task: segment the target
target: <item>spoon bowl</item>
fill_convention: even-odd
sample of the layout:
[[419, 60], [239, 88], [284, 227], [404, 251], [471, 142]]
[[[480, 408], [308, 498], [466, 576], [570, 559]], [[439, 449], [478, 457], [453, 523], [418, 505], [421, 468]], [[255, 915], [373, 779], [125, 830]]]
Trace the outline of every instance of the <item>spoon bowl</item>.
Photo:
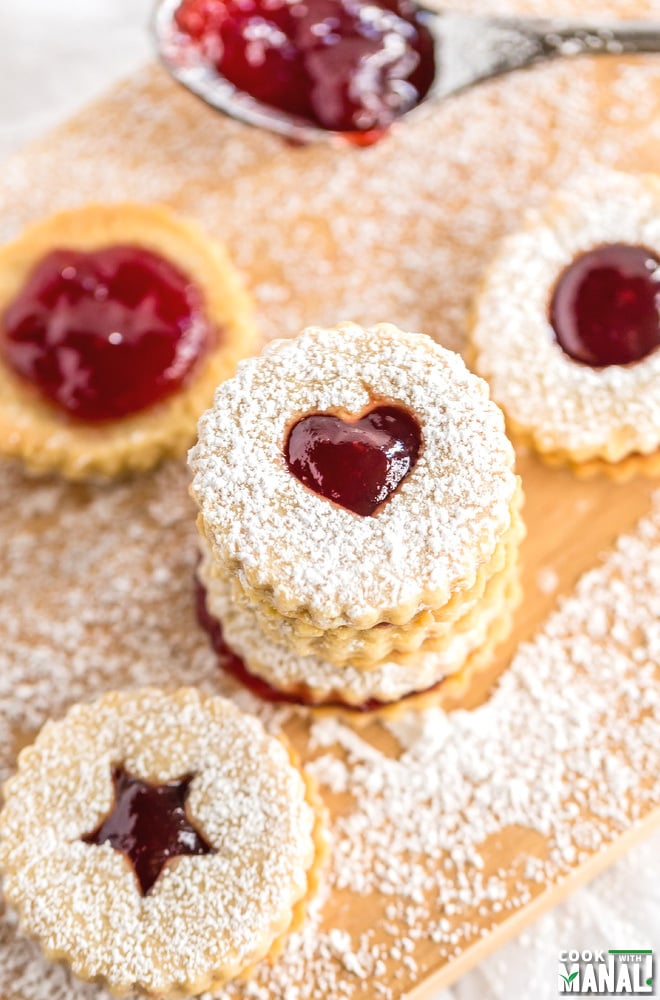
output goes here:
[[325, 130], [302, 118], [296, 117], [253, 98], [250, 94], [237, 88], [220, 73], [201, 53], [197, 45], [185, 37], [175, 26], [174, 15], [182, 0], [162, 0], [156, 10], [153, 22], [153, 28], [160, 60], [172, 77], [210, 106], [230, 117], [246, 124], [278, 134], [296, 143], [307, 144], [324, 140], [344, 133], [335, 133]]

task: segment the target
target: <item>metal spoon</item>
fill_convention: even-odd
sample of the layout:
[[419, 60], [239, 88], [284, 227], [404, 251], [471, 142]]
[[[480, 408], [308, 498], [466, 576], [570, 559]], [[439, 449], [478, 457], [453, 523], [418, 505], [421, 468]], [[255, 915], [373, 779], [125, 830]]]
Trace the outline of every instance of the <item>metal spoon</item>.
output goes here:
[[[422, 102], [408, 112], [405, 118], [421, 113], [433, 103], [488, 79], [559, 57], [572, 57], [581, 55], [660, 52], [660, 24], [656, 22], [614, 22], [596, 25], [562, 20], [476, 16], [449, 12], [438, 13], [420, 6], [423, 22], [433, 36], [435, 43], [436, 77], [430, 90]], [[173, 26], [173, 16], [181, 0], [163, 0], [157, 8], [153, 24], [159, 55], [165, 67], [175, 79], [210, 105], [236, 120], [277, 133], [298, 143], [308, 143], [346, 136], [319, 127], [271, 107], [238, 90], [197, 54], [194, 46], [189, 46], [183, 60], [180, 41]]]

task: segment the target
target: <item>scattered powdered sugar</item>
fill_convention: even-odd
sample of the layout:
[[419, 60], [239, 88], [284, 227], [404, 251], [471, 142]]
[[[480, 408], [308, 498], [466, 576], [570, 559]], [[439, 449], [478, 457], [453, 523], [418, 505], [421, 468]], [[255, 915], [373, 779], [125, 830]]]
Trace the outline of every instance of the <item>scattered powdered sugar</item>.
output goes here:
[[[214, 663], [202, 636], [195, 630], [190, 581], [195, 559], [194, 524], [181, 534], [186, 519], [194, 522], [192, 507], [185, 494], [186, 474], [173, 464], [165, 467], [152, 479], [115, 485], [111, 490], [91, 487], [70, 488], [54, 481], [42, 483], [23, 478], [18, 467], [4, 463], [0, 468], [0, 618], [3, 640], [0, 650], [0, 698], [4, 723], [30, 737], [49, 715], [60, 715], [67, 705], [125, 682], [125, 666], [131, 664], [131, 681], [137, 686], [175, 680], [180, 684], [209, 683], [214, 677]], [[170, 622], [162, 620], [162, 594], [168, 593]], [[6, 731], [1, 739], [9, 754], [15, 739]], [[135, 516], [135, 502], [141, 503], [140, 517]], [[9, 764], [6, 760], [2, 770], [5, 778]]]
[[[385, 318], [404, 329], [425, 331], [454, 350], [463, 346], [473, 289], [493, 253], [495, 239], [520, 226], [523, 208], [541, 203], [571, 173], [596, 161], [636, 169], [653, 169], [656, 163], [648, 138], [657, 105], [657, 86], [649, 94], [641, 68], [627, 88], [618, 84], [617, 69], [604, 78], [597, 59], [543, 66], [523, 76], [495, 81], [436, 107], [423, 121], [406, 124], [382, 144], [355, 155], [355, 150], [315, 148], [286, 153], [224, 187], [177, 194], [177, 203], [204, 218], [219, 220], [240, 265], [249, 270], [266, 337], [294, 333], [309, 323], [330, 325], [346, 317], [368, 325]], [[653, 64], [647, 64], [647, 76], [654, 80]]]
[[[136, 200], [141, 201], [168, 200], [181, 183], [183, 167], [187, 184], [198, 184], [221, 163], [223, 178], [241, 174], [280, 149], [279, 140], [265, 133], [254, 133], [249, 144], [242, 141], [243, 127], [228, 120], [217, 130], [217, 115], [181, 87], [169, 83], [163, 71], [149, 66], [114, 88], [102, 102], [104, 110], [100, 114], [95, 105], [4, 162], [2, 177], [0, 239], [11, 238], [28, 219], [37, 219], [59, 208], [76, 207], [88, 201]], [[154, 94], [154, 83], [168, 95], [164, 101]], [[26, 184], [31, 194], [26, 200]]]
[[[657, 58], [640, 56], [613, 62], [596, 58], [554, 63], [487, 83], [433, 108], [422, 120], [404, 124], [381, 143], [367, 149], [323, 145], [300, 150], [220, 117], [168, 80], [163, 70], [152, 68], [121, 87], [48, 140], [5, 163], [0, 188], [0, 238], [13, 236], [22, 224], [52, 210], [92, 199], [161, 199], [199, 219], [214, 237], [225, 240], [238, 264], [244, 268], [257, 303], [262, 330], [267, 339], [296, 333], [309, 324], [330, 325], [348, 317], [367, 326], [386, 319], [407, 330], [422, 330], [452, 349], [462, 348], [472, 294], [500, 236], [519, 227], [524, 209], [539, 204], [571, 174], [596, 162], [629, 170], [655, 169], [659, 123]], [[520, 7], [547, 15], [576, 8], [574, 0], [530, 1]], [[608, 5], [611, 13], [658, 13], [658, 0], [640, 5], [624, 0]], [[507, 1], [476, 4], [483, 11], [515, 6]]]
[[[660, 660], [660, 494], [651, 513], [632, 534], [621, 538], [605, 563], [582, 578], [573, 596], [565, 600], [533, 641], [522, 646], [489, 703], [472, 712], [410, 714], [387, 726], [402, 748], [399, 757], [377, 751], [372, 743], [331, 718], [313, 724], [310, 741], [318, 756], [308, 767], [330, 794], [348, 794], [354, 808], [335, 819], [332, 888], [374, 899], [372, 931], [358, 937], [336, 930], [320, 937], [314, 957], [304, 964], [301, 956], [309, 952], [312, 928], [295, 938], [267, 984], [251, 986], [247, 996], [265, 1000], [274, 989], [291, 998], [335, 995], [336, 982], [322, 978], [327, 954], [334, 954], [351, 975], [351, 986], [340, 994], [359, 997], [363, 978], [372, 985], [397, 968], [401, 989], [384, 987], [376, 995], [395, 998], [415, 979], [420, 947], [433, 952], [436, 963], [460, 954], [466, 946], [537, 895], [550, 882], [559, 880], [660, 804], [660, 690], [657, 664]], [[321, 973], [320, 987], [286, 991], [288, 967], [306, 984]], [[505, 842], [509, 849], [497, 851], [494, 846]]]
[[[512, 471], [514, 452], [505, 434], [502, 413], [489, 401], [487, 386], [468, 371], [461, 359], [422, 335], [404, 333], [388, 323], [365, 329], [349, 322], [331, 329], [309, 328], [294, 340], [273, 342], [262, 356], [240, 363], [236, 376], [218, 387], [213, 406], [199, 421], [199, 439], [189, 456], [194, 476], [191, 490], [200, 507], [204, 532], [223, 571], [234, 571], [246, 592], [265, 595], [282, 615], [307, 619], [323, 630], [348, 625], [367, 629], [382, 621], [404, 623], [425, 607], [440, 608], [459, 590], [468, 590], [510, 526], [512, 504], [518, 481]], [[301, 415], [318, 412], [360, 413], [380, 398], [406, 407], [420, 423], [422, 446], [418, 462], [375, 517], [359, 517], [306, 488], [287, 468], [283, 453], [288, 429]]]
[[543, 567], [538, 570], [536, 577], [536, 585], [543, 595], [550, 595], [556, 592], [559, 585], [559, 577], [556, 571], [551, 567]]
[[[261, 967], [251, 984], [225, 988], [222, 997], [322, 999], [358, 996], [368, 987], [384, 1000], [398, 996], [428, 970], [461, 953], [465, 947], [660, 805], [656, 776], [660, 767], [660, 692], [656, 664], [660, 656], [660, 502], [657, 496], [652, 511], [635, 532], [621, 539], [606, 563], [587, 575], [534, 641], [522, 647], [490, 702], [474, 712], [408, 714], [388, 726], [389, 738], [370, 729], [361, 733], [331, 718], [312, 723], [309, 741], [293, 717], [286, 725], [319, 782], [333, 814], [333, 854], [326, 894], [272, 969]], [[49, 715], [58, 715], [71, 703], [125, 685], [196, 683], [207, 690], [236, 691], [219, 673], [194, 618], [191, 580], [197, 548], [185, 470], [173, 464], [148, 477], [104, 489], [25, 481], [17, 469], [4, 464], [0, 481], [0, 623], [4, 637], [0, 655], [0, 745], [3, 777], [11, 771], [16, 750]], [[41, 959], [35, 946], [16, 936], [15, 921], [7, 915], [0, 924], [0, 995], [28, 1000], [88, 1000], [106, 995]], [[259, 711], [271, 726], [287, 720], [288, 713], [261, 706]], [[243, 693], [241, 703], [257, 709], [257, 702]]]

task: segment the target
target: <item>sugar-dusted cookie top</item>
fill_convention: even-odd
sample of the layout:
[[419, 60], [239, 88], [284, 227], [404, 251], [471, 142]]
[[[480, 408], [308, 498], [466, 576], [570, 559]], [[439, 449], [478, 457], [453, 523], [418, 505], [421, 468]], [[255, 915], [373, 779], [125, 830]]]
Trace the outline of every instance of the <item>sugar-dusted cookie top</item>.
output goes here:
[[615, 463], [632, 454], [648, 455], [660, 446], [660, 177], [645, 175], [632, 176], [598, 168], [579, 177], [529, 218], [526, 226], [503, 241], [490, 266], [476, 304], [471, 338], [476, 370], [489, 381], [494, 399], [502, 406], [514, 431], [528, 437], [538, 450], [578, 463], [593, 459]]
[[367, 629], [380, 621], [407, 622], [421, 607], [442, 607], [457, 591], [472, 587], [479, 567], [488, 560], [509, 524], [516, 485], [513, 450], [505, 434], [502, 412], [489, 399], [487, 384], [469, 372], [460, 357], [422, 335], [405, 333], [386, 323], [365, 329], [351, 322], [332, 329], [309, 328], [294, 340], [273, 342], [261, 356], [242, 363], [236, 376], [218, 387], [213, 407], [200, 419], [198, 444], [191, 450], [192, 491], [201, 511], [200, 523], [216, 559], [233, 573], [255, 602], [268, 601], [282, 614], [302, 618], [323, 629], [348, 624]]
[[39, 940], [48, 957], [65, 960], [84, 979], [101, 979], [116, 993], [138, 990], [161, 997], [197, 993], [234, 977], [270, 951], [276, 939], [291, 928], [294, 908], [307, 894], [309, 873], [315, 863], [315, 813], [308, 800], [307, 786], [284, 744], [229, 701], [184, 688], [172, 694], [150, 689], [108, 694], [94, 704], [74, 706], [63, 719], [46, 724], [33, 745], [21, 752], [17, 774], [4, 785], [6, 804], [0, 816], [0, 860], [6, 899], [19, 913], [22, 930]]

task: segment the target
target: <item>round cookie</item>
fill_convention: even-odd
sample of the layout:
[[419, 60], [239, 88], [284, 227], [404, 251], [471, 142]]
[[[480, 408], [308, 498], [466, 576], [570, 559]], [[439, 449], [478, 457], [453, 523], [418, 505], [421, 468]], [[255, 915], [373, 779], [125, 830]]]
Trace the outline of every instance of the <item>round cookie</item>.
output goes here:
[[505, 239], [489, 268], [475, 305], [470, 349], [476, 371], [489, 381], [493, 397], [503, 408], [512, 432], [529, 443], [551, 464], [568, 464], [588, 476], [602, 471], [620, 480], [642, 471], [657, 472], [660, 437], [660, 319], [656, 286], [660, 273], [660, 177], [648, 175], [634, 176], [599, 169], [577, 179], [539, 211], [531, 214], [525, 228]]
[[103, 981], [115, 994], [137, 990], [160, 998], [194, 994], [222, 985], [279, 948], [281, 938], [300, 922], [300, 909], [315, 883], [323, 848], [318, 801], [283, 742], [267, 734], [257, 719], [241, 712], [230, 702], [184, 688], [170, 695], [154, 689], [106, 695], [94, 704], [74, 706], [63, 719], [45, 725], [34, 744], [21, 752], [17, 774], [4, 785], [5, 805], [0, 817], [0, 862], [7, 902], [18, 911], [22, 930], [39, 941], [48, 957], [66, 961], [80, 978]]
[[[184, 453], [194, 437], [197, 418], [209, 404], [218, 383], [233, 373], [238, 361], [255, 349], [256, 333], [250, 301], [224, 247], [208, 238], [196, 224], [177, 216], [163, 206], [129, 203], [93, 204], [66, 211], [29, 226], [16, 240], [0, 248], [0, 455], [19, 458], [33, 472], [58, 472], [67, 478], [112, 477], [122, 473], [148, 469], [163, 458]], [[155, 339], [164, 325], [152, 292], [124, 272], [107, 279], [108, 259], [98, 262], [98, 256], [127, 249], [149, 255], [148, 264], [154, 274], [168, 270], [167, 282], [180, 281], [180, 295], [189, 299], [191, 288], [200, 304], [193, 320], [208, 327], [200, 356], [191, 355], [192, 344], [184, 343], [172, 363], [157, 376], [151, 374], [153, 391], [162, 395], [162, 380], [176, 378], [177, 388], [155, 402], [112, 419], [85, 420], [53, 401], [33, 379], [37, 372], [46, 386], [56, 380], [64, 386], [61, 396], [81, 398], [82, 371], [72, 361], [71, 345], [91, 351], [93, 379], [100, 384], [113, 370], [115, 384], [119, 376], [117, 353], [124, 350], [124, 333], [112, 325], [117, 318], [136, 317], [145, 326], [144, 349], [150, 367], [163, 342]], [[40, 284], [41, 301], [25, 302], [21, 300], [40, 267], [50, 268]], [[111, 282], [121, 286], [125, 303], [137, 303], [122, 310], [109, 292]], [[36, 363], [33, 356], [36, 324], [40, 323], [44, 354]], [[104, 332], [95, 339], [88, 332], [97, 322]], [[11, 342], [6, 327], [10, 319], [17, 321]], [[165, 303], [172, 301], [169, 287], [162, 292]], [[52, 270], [56, 277], [62, 287], [54, 291]], [[51, 306], [64, 313], [48, 317]], [[68, 336], [66, 351], [62, 347], [62, 336]]]

